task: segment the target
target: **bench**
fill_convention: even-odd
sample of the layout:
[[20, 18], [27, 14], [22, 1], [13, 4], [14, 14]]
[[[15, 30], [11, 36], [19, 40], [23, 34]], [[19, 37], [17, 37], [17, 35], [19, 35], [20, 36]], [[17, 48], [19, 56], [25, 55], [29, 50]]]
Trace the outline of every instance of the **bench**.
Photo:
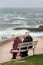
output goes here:
[[[38, 41], [33, 41], [31, 42], [22, 43], [18, 44], [18, 47], [16, 48], [20, 50], [13, 50], [12, 49], [12, 54], [13, 52], [20, 53], [25, 51], [29, 51], [31, 49], [33, 50], [33, 56], [35, 53], [35, 49]], [[25, 48], [26, 46], [26, 49], [22, 49], [20, 48]], [[28, 47], [32, 46], [32, 48], [30, 48]]]

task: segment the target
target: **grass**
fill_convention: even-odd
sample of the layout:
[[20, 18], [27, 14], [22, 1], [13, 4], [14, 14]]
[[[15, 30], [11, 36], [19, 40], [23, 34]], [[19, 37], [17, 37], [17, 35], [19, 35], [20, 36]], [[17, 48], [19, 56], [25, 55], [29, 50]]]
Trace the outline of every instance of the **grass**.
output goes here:
[[11, 62], [12, 61], [8, 62], [7, 62], [0, 64], [1, 65], [43, 65], [43, 55], [36, 55], [28, 57], [25, 59], [25, 62], [13, 62], [15, 61]]

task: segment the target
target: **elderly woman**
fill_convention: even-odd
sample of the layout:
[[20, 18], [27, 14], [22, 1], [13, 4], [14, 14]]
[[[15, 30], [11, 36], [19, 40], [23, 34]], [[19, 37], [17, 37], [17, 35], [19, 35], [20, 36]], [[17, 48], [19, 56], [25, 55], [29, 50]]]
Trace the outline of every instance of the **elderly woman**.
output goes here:
[[[22, 43], [22, 41], [21, 37], [19, 37], [17, 36], [14, 41], [13, 45], [12, 50], [16, 50], [18, 45], [18, 44]], [[17, 52], [16, 54], [14, 51], [12, 59], [16, 59]]]

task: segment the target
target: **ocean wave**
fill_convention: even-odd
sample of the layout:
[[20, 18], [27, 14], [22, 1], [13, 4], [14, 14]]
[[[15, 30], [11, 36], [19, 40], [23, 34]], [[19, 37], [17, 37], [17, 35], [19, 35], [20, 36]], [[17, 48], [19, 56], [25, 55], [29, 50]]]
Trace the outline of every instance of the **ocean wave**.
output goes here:
[[42, 36], [43, 38], [43, 32], [30, 32], [30, 35], [33, 36], [37, 37], [38, 36]]
[[12, 21], [21, 20], [25, 20], [27, 18], [19, 17], [12, 17], [14, 18], [10, 18], [9, 21], [11, 22]]
[[[11, 17], [10, 19], [9, 17], [0, 17], [0, 23], [4, 24], [4, 23], [10, 23], [17, 20], [25, 20], [26, 18], [23, 17]], [[3, 22], [3, 23], [2, 22]], [[20, 23], [20, 22], [19, 23]]]
[[10, 30], [0, 31], [0, 40], [2, 40], [2, 37], [7, 37], [8, 38], [12, 36], [13, 35], [25, 35], [25, 32], [29, 32], [31, 36], [34, 36], [32, 37], [37, 36], [43, 36], [43, 32], [31, 32], [25, 29], [26, 30], [14, 30], [8, 29]]
[[35, 15], [43, 16], [43, 13], [36, 13]]

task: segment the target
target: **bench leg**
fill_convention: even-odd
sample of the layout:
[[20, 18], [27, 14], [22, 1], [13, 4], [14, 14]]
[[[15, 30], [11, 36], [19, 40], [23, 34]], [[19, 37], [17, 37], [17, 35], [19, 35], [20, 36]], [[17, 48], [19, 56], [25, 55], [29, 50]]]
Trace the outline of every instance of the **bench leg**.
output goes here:
[[35, 53], [35, 48], [33, 48], [33, 56]]

